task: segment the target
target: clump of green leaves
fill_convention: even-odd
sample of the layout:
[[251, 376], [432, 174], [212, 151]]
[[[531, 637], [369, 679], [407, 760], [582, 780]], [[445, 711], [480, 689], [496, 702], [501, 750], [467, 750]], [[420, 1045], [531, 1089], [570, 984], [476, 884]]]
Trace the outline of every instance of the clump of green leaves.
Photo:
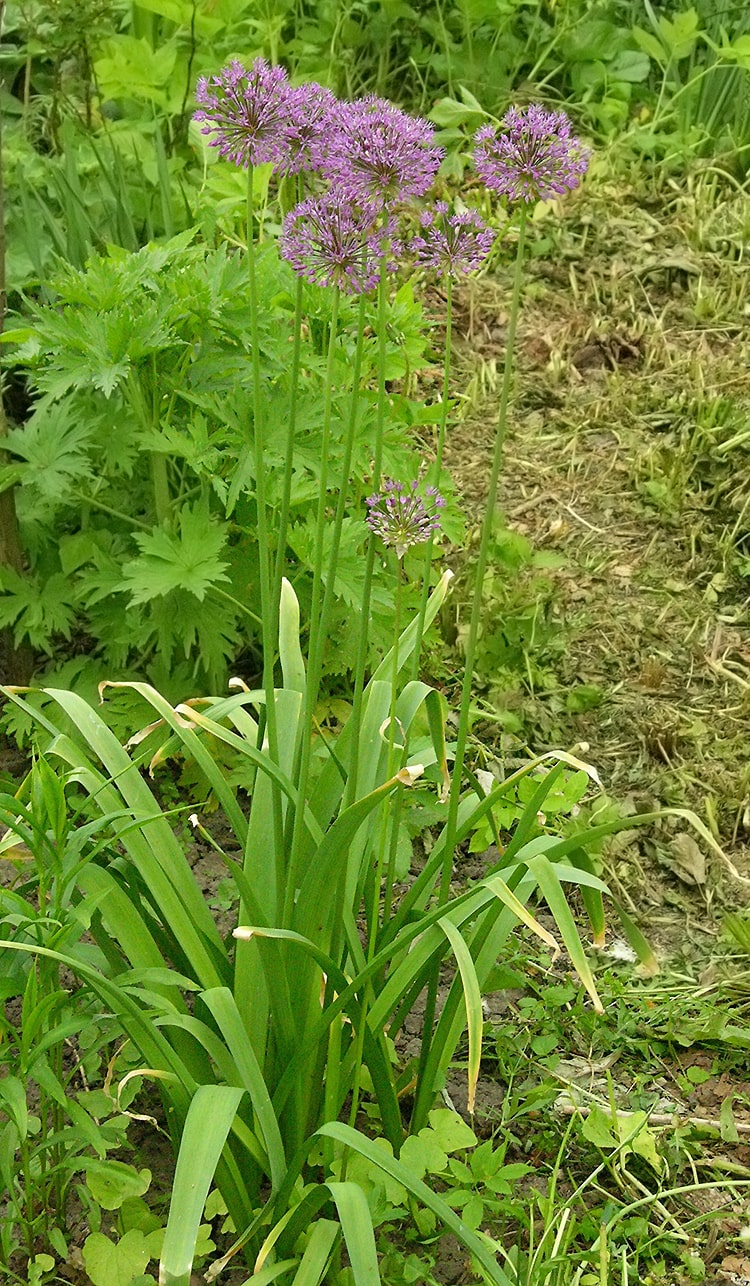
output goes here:
[[120, 1026], [98, 1010], [59, 965], [60, 952], [73, 961], [92, 957], [92, 946], [83, 939], [96, 912], [82, 903], [80, 882], [86, 866], [104, 854], [111, 860], [107, 823], [100, 819], [84, 821], [68, 799], [64, 783], [44, 760], [37, 761], [17, 795], [0, 794], [1, 858], [16, 873], [0, 887], [3, 928], [0, 943], [0, 1068], [0, 1182], [4, 1211], [0, 1240], [0, 1269], [19, 1272], [24, 1265], [31, 1279], [55, 1265], [48, 1252], [67, 1263], [69, 1256], [68, 1205], [74, 1197], [87, 1213], [92, 1230], [99, 1226], [102, 1209], [115, 1210], [121, 1199], [144, 1192], [151, 1177], [108, 1155], [126, 1145], [128, 1118], [127, 1111], [137, 1086], [132, 1082], [117, 1100], [103, 1089], [89, 1088], [103, 1079], [109, 1041], [119, 1038]]
[[[492, 844], [501, 842], [501, 833], [510, 833], [527, 809], [545, 774], [544, 770], [521, 779], [515, 788], [507, 793], [502, 802], [479, 820], [469, 843], [469, 852], [485, 852]], [[537, 834], [543, 834], [548, 827], [553, 829], [564, 818], [569, 817], [578, 811], [578, 805], [588, 791], [590, 784], [588, 773], [582, 769], [568, 771], [563, 769], [555, 788], [547, 793], [543, 812], [537, 815]]]
[[[256, 743], [266, 693], [247, 691], [176, 710], [152, 689], [138, 685], [162, 728], [159, 762], [179, 748], [206, 774], [242, 855], [238, 863], [194, 817], [203, 839], [217, 849], [239, 896], [237, 943], [220, 935], [187, 863], [183, 847], [135, 764], [95, 711], [70, 692], [48, 691], [58, 712], [44, 722], [89, 797], [91, 813], [110, 834], [117, 860], [89, 862], [78, 877], [95, 949], [90, 960], [55, 953], [111, 1011], [163, 1088], [181, 1146], [161, 1259], [164, 1272], [185, 1264], [186, 1282], [213, 1173], [250, 1260], [270, 1250], [297, 1265], [308, 1234], [321, 1272], [342, 1230], [358, 1281], [374, 1270], [375, 1244], [366, 1193], [348, 1171], [362, 1160], [405, 1190], [412, 1219], [423, 1206], [424, 1229], [451, 1228], [499, 1286], [508, 1280], [481, 1236], [456, 1212], [468, 1205], [472, 1222], [483, 1218], [476, 1201], [483, 1178], [471, 1169], [470, 1197], [448, 1201], [424, 1181], [446, 1171], [466, 1191], [464, 1170], [452, 1172], [447, 1160], [474, 1137], [452, 1112], [434, 1114], [435, 1098], [466, 1023], [469, 1031], [468, 1095], [473, 1102], [482, 1043], [481, 991], [508, 936], [520, 921], [553, 943], [526, 905], [537, 886], [550, 907], [577, 970], [597, 1004], [596, 988], [557, 873], [601, 894], [601, 881], [565, 862], [598, 834], [531, 838], [535, 820], [563, 771], [558, 764], [538, 782], [504, 852], [486, 879], [441, 903], [434, 895], [444, 857], [446, 804], [435, 801], [442, 824], [421, 872], [398, 901], [381, 902], [375, 878], [391, 797], [424, 770], [440, 786], [445, 753], [434, 692], [419, 682], [407, 683], [395, 706], [400, 735], [407, 739], [406, 768], [388, 778], [392, 658], [388, 657], [366, 687], [357, 753], [359, 787], [351, 806], [346, 804], [347, 779], [340, 771], [353, 754], [351, 720], [315, 764], [301, 838], [301, 861], [277, 863], [269, 841], [275, 786], [290, 828], [296, 796], [287, 770], [298, 735], [304, 689], [276, 688], [281, 768]], [[454, 951], [459, 966], [434, 1031], [417, 1059], [396, 1056], [398, 1033], [432, 972]], [[210, 748], [212, 737], [231, 748], [237, 760], [257, 768], [248, 817]], [[459, 810], [458, 841], [528, 773], [525, 768], [484, 797], [468, 791]], [[299, 611], [286, 589], [280, 630], [282, 673], [305, 685], [293, 624]], [[380, 1144], [340, 1119], [348, 1103], [359, 1105], [383, 1136]], [[407, 666], [416, 631], [408, 626], [399, 640], [397, 657]], [[351, 908], [363, 906], [368, 939], [361, 942]], [[439, 609], [449, 579], [445, 577], [430, 602], [429, 620]], [[400, 1098], [411, 1096], [411, 1129], [405, 1129]], [[339, 1222], [316, 1216], [332, 1200]], [[35, 943], [17, 942], [19, 955], [38, 953]], [[510, 1182], [501, 1165], [491, 1182]], [[67, 736], [59, 722], [63, 713], [74, 732]], [[30, 713], [24, 698], [16, 693], [12, 702]]]
[[[82, 641], [108, 676], [122, 676], [135, 667], [176, 697], [202, 686], [221, 691], [234, 658], [257, 648], [259, 599], [251, 368], [247, 356], [250, 323], [243, 264], [236, 254], [194, 246], [191, 232], [132, 254], [113, 249], [81, 270], [65, 267], [50, 283], [54, 304], [34, 306], [30, 325], [14, 333], [23, 343], [18, 355], [38, 394], [32, 416], [4, 440], [9, 456], [0, 484], [15, 485], [21, 530], [31, 563], [27, 574], [0, 567], [0, 624], [54, 659]], [[321, 348], [329, 322], [325, 293], [310, 287], [306, 301], [312, 324], [302, 355], [288, 545], [290, 574], [303, 605], [309, 601], [322, 434]], [[266, 501], [272, 518], [279, 513], [286, 442], [293, 291], [290, 271], [268, 244], [258, 262], [264, 391], [269, 427], [266, 436]], [[356, 653], [365, 525], [356, 503], [365, 491], [376, 395], [368, 389], [376, 358], [371, 346], [364, 354], [363, 387], [351, 466], [356, 505], [343, 525], [326, 667], [331, 675], [351, 667]], [[396, 382], [425, 358], [420, 309], [407, 285], [389, 305], [388, 376]], [[349, 356], [354, 307], [345, 302], [341, 342], [336, 354], [333, 438], [327, 474], [332, 505], [341, 486], [342, 439], [351, 388]], [[425, 411], [395, 393], [389, 400], [383, 468], [403, 477], [408, 426]], [[384, 646], [393, 593], [383, 573], [373, 600], [375, 648]]]
[[644, 128], [633, 132], [633, 142], [640, 150], [683, 166], [686, 158], [698, 151], [704, 155], [723, 156], [744, 177], [747, 172], [747, 152], [750, 141], [750, 28], [746, 12], [725, 0], [697, 0], [696, 4], [677, 12], [660, 13], [649, 2], [633, 27], [632, 36], [640, 50], [651, 60], [653, 86], [658, 88], [658, 99], [644, 111]]

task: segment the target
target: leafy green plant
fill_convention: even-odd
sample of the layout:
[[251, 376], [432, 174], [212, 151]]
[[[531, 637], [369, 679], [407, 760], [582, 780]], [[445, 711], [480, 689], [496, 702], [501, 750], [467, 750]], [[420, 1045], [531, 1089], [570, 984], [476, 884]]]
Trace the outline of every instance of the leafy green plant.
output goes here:
[[[90, 321], [78, 313], [65, 349], [65, 316], [44, 314], [45, 358], [36, 380], [49, 401], [83, 385], [122, 396], [139, 444], [150, 456], [151, 507], [158, 528], [139, 537], [141, 568], [124, 567], [134, 593], [164, 593], [164, 564], [176, 560], [198, 601], [226, 574], [206, 529], [186, 559], [175, 558], [175, 531], [185, 545], [194, 521], [207, 521], [209, 485], [232, 512], [252, 474], [263, 664], [262, 689], [175, 707], [150, 685], [134, 684], [168, 734], [155, 759], [164, 760], [177, 746], [203, 770], [243, 856], [241, 864], [220, 850], [241, 900], [233, 940], [223, 941], [190, 871], [183, 850], [133, 761], [99, 716], [73, 693], [47, 689], [68, 725], [42, 712], [35, 718], [97, 811], [104, 811], [123, 856], [105, 866], [89, 862], [77, 884], [98, 910], [89, 928], [100, 955], [92, 965], [41, 945], [34, 954], [67, 964], [115, 1015], [160, 1086], [178, 1157], [160, 1268], [161, 1281], [188, 1286], [203, 1209], [214, 1176], [239, 1237], [230, 1255], [244, 1249], [258, 1274], [298, 1271], [320, 1281], [342, 1236], [356, 1284], [378, 1280], [374, 1232], [363, 1189], [346, 1174], [352, 1156], [373, 1162], [459, 1237], [493, 1283], [508, 1279], [482, 1238], [400, 1158], [421, 1145], [457, 1042], [468, 1031], [468, 1104], [473, 1113], [482, 1042], [481, 989], [512, 929], [520, 922], [554, 945], [526, 905], [535, 889], [546, 899], [573, 963], [598, 1008], [593, 978], [560, 879], [588, 887], [599, 928], [602, 885], [579, 856], [603, 828], [568, 839], [531, 833], [562, 769], [559, 763], [538, 783], [494, 871], [458, 895], [449, 884], [456, 846], [493, 805], [539, 764], [533, 761], [485, 795], [463, 789], [471, 685], [510, 389], [527, 213], [522, 203], [499, 427], [478, 561], [453, 776], [449, 783], [442, 701], [417, 675], [422, 637], [446, 598], [450, 573], [429, 593], [432, 524], [423, 521], [389, 542], [387, 509], [380, 535], [396, 548], [396, 594], [389, 651], [366, 683], [369, 626], [375, 599], [375, 533], [370, 532], [359, 599], [361, 619], [351, 716], [337, 737], [314, 751], [315, 717], [344, 533], [360, 401], [374, 405], [374, 479], [382, 486], [387, 417], [389, 299], [384, 261], [375, 302], [374, 398], [367, 398], [366, 300], [358, 310], [353, 383], [342, 420], [342, 475], [332, 523], [328, 514], [328, 473], [339, 379], [342, 300], [335, 284], [327, 308], [317, 507], [311, 530], [310, 629], [306, 665], [300, 641], [300, 602], [284, 572], [300, 406], [286, 395], [279, 404], [290, 411], [276, 550], [271, 544], [269, 454], [273, 386], [287, 365], [273, 346], [274, 260], [254, 243], [255, 168], [247, 165], [247, 362], [232, 352], [232, 386], [251, 377], [252, 436], [227, 477], [212, 460], [202, 497], [190, 507], [168, 471], [155, 369], [176, 360], [178, 373], [167, 395], [166, 427], [174, 439], [173, 409], [190, 381], [177, 323], [199, 291], [177, 277], [180, 312], [149, 280], [187, 241], [137, 256], [128, 304], [138, 318], [132, 334], [124, 328], [123, 299], [100, 264], [89, 280], [68, 273], [74, 302], [90, 309], [92, 284], [100, 304]], [[427, 770], [442, 793], [442, 827], [409, 891], [396, 898], [401, 794]], [[225, 743], [254, 770], [247, 812], [201, 736]], [[416, 616], [403, 628], [402, 560], [410, 545], [424, 543], [423, 587]], [[424, 987], [427, 999], [419, 1058], [402, 1068], [392, 1046]], [[390, 1155], [357, 1128], [364, 1100], [370, 1100]], [[436, 1009], [438, 976], [449, 954], [457, 967], [439, 1018]], [[293, 382], [301, 370], [300, 294], [297, 290]], [[236, 267], [225, 254], [215, 265], [231, 277]], [[136, 1000], [126, 980], [134, 969], [141, 987]], [[12, 701], [31, 714], [22, 695], [9, 689]], [[400, 1098], [412, 1099], [407, 1130]], [[170, 530], [175, 494], [184, 502]], [[217, 363], [209, 363], [216, 397]], [[277, 647], [283, 685], [274, 673]]]
[[[523, 815], [530, 800], [548, 770], [544, 769], [519, 781], [514, 791], [508, 793], [499, 807], [493, 809], [479, 821], [469, 843], [469, 852], [485, 852], [493, 842], [500, 844], [501, 833], [511, 832], [518, 821]], [[538, 833], [542, 834], [549, 823], [554, 827], [558, 820], [577, 812], [577, 806], [590, 787], [589, 773], [583, 768], [568, 771], [564, 769], [556, 788], [547, 794], [544, 811], [538, 817]]]
[[[487, 984], [489, 1016], [484, 1039], [487, 1083], [499, 1082], [504, 1090], [491, 1115], [495, 1148], [513, 1147], [512, 1159], [534, 1157], [535, 1177], [527, 1189], [522, 1183], [485, 1226], [493, 1237], [508, 1249], [519, 1282], [599, 1283], [603, 1261], [626, 1280], [677, 1280], [686, 1257], [695, 1252], [700, 1221], [690, 1187], [698, 1182], [695, 1165], [710, 1167], [712, 1149], [705, 1149], [707, 1136], [715, 1140], [727, 1126], [715, 1120], [710, 1133], [679, 1099], [694, 1092], [696, 1085], [736, 1066], [740, 1077], [743, 1054], [716, 1045], [717, 1009], [725, 1012], [731, 989], [716, 983], [702, 990], [694, 979], [679, 981], [673, 973], [658, 983], [633, 974], [632, 964], [609, 953], [596, 978], [606, 1013], [600, 1018], [585, 1005], [563, 962], [553, 962], [545, 948], [526, 941], [506, 954]], [[713, 1059], [713, 1067], [689, 1066], [689, 1076], [676, 1077], [674, 1106], [665, 1111], [661, 1076], [679, 1048], [694, 1042]], [[731, 1191], [733, 1180], [718, 1168], [711, 1178]], [[730, 1005], [740, 1007], [743, 999], [736, 994]]]
[[3, 929], [0, 941], [0, 988], [3, 1000], [0, 1091], [1, 1180], [5, 1213], [0, 1241], [0, 1269], [19, 1273], [25, 1259], [30, 1273], [40, 1248], [68, 1259], [68, 1204], [75, 1192], [95, 1227], [101, 1208], [114, 1209], [105, 1196], [145, 1188], [134, 1169], [107, 1156], [126, 1142], [128, 1094], [117, 1104], [102, 1091], [89, 1091], [89, 1085], [103, 1074], [103, 1048], [120, 1030], [65, 979], [59, 963], [49, 955], [24, 957], [4, 947], [8, 941], [65, 955], [71, 962], [91, 958], [91, 948], [83, 941], [91, 913], [80, 902], [78, 879], [87, 864], [103, 854], [109, 857], [109, 818], [84, 821], [68, 803], [64, 784], [44, 760], [37, 760], [17, 796], [0, 795], [0, 818], [5, 832], [0, 844], [1, 857], [16, 868], [16, 879], [0, 889]]
[[[177, 697], [197, 681], [220, 690], [233, 656], [256, 643], [259, 615], [244, 605], [258, 600], [256, 469], [248, 405], [250, 375], [245, 357], [251, 319], [238, 257], [193, 247], [189, 233], [131, 255], [113, 252], [81, 271], [68, 268], [54, 280], [55, 306], [35, 308], [33, 325], [18, 333], [40, 397], [30, 420], [5, 439], [10, 458], [2, 483], [16, 485], [22, 535], [32, 560], [28, 575], [2, 568], [1, 622], [53, 657], [75, 630], [87, 636], [110, 674], [127, 671], [135, 662]], [[300, 357], [310, 374], [299, 394], [288, 539], [298, 568], [292, 572], [302, 603], [309, 601], [309, 574], [314, 554], [313, 507], [321, 474], [320, 360], [312, 337]], [[265, 395], [279, 421], [290, 394], [291, 274], [268, 245], [258, 264]], [[343, 527], [327, 662], [330, 673], [352, 666], [358, 644], [351, 614], [359, 600], [364, 523], [350, 518]], [[388, 310], [388, 377], [396, 378], [419, 361], [424, 349], [420, 310], [410, 290], [402, 290]], [[332, 500], [341, 486], [341, 440], [352, 390], [349, 358], [351, 311], [344, 308], [335, 358], [334, 444], [327, 476]], [[266, 439], [269, 519], [275, 525], [280, 508], [286, 435], [280, 424]], [[361, 495], [369, 463], [368, 437], [375, 413], [374, 399], [363, 391], [350, 466]], [[392, 400], [383, 465], [393, 473], [403, 473], [406, 399]], [[380, 641], [391, 596], [385, 581], [373, 600], [376, 634]], [[310, 288], [309, 309], [328, 326], [320, 291]], [[372, 357], [365, 352], [361, 364], [364, 383], [372, 376]]]
[[81, 269], [92, 251], [103, 252], [110, 243], [133, 251], [158, 235], [168, 237], [193, 221], [182, 180], [185, 156], [170, 155], [170, 122], [153, 114], [137, 122], [113, 119], [113, 105], [103, 101], [96, 79], [96, 50], [114, 30], [119, 18], [107, 0], [94, 0], [81, 6], [40, 2], [27, 5], [4, 4], [4, 51], [0, 89], [6, 123], [3, 162], [6, 170], [7, 288], [14, 302], [20, 291], [44, 291], [58, 256]]
[[562, 33], [558, 47], [566, 83], [597, 131], [610, 136], [627, 125], [636, 97], [636, 87], [646, 81], [651, 71], [651, 60], [613, 6], [602, 6]]
[[644, 130], [633, 135], [637, 146], [661, 156], [666, 154], [682, 162], [688, 149], [725, 157], [744, 175], [746, 171], [750, 141], [750, 29], [745, 11], [721, 0], [719, 4], [698, 4], [673, 12], [660, 12], [647, 2], [644, 8], [648, 22], [633, 26], [632, 36], [661, 77], [657, 101]]
[[[358, 1286], [379, 1280], [374, 1223], [363, 1186], [351, 1175], [362, 1160], [403, 1190], [416, 1223], [451, 1230], [489, 1282], [507, 1286], [514, 1260], [476, 1228], [480, 1183], [510, 1183], [485, 1151], [471, 1174], [471, 1197], [453, 1201], [424, 1180], [474, 1137], [453, 1113], [434, 1112], [456, 1049], [466, 1035], [467, 1106], [473, 1116], [483, 1047], [482, 995], [514, 930], [522, 924], [554, 951], [556, 940], [530, 907], [543, 899], [596, 1012], [602, 1006], [564, 886], [579, 888], [597, 942], [604, 932], [603, 886], [589, 855], [601, 839], [635, 823], [621, 816], [555, 834], [540, 827], [540, 815], [557, 804], [569, 755], [531, 759], [485, 793], [466, 771], [471, 705], [512, 382], [530, 204], [527, 165], [506, 191], [517, 205], [516, 256], [498, 423], [474, 580], [455, 748], [446, 746], [444, 701], [419, 675], [422, 640], [448, 594], [450, 571], [430, 590], [434, 521], [419, 493], [418, 462], [404, 459], [405, 483], [383, 478], [391, 426], [412, 419], [412, 407], [393, 385], [414, 367], [408, 325], [415, 312], [410, 286], [389, 298], [390, 221], [366, 211], [366, 235], [377, 226], [380, 267], [376, 299], [361, 298], [353, 325], [338, 271], [329, 291], [290, 292], [272, 245], [262, 243], [265, 176], [245, 156], [245, 253], [191, 251], [188, 237], [61, 276], [67, 308], [37, 311], [38, 354], [29, 349], [44, 410], [68, 396], [118, 406], [130, 437], [112, 473], [138, 475], [139, 491], [113, 517], [136, 516], [133, 544], [101, 542], [118, 593], [128, 592], [135, 610], [128, 639], [145, 619], [170, 661], [197, 619], [175, 620], [185, 601], [176, 597], [151, 617], [137, 609], [178, 590], [215, 610], [230, 572], [227, 533], [213, 522], [217, 502], [235, 523], [247, 581], [230, 601], [258, 627], [263, 675], [257, 686], [177, 704], [147, 682], [103, 684], [135, 693], [150, 707], [150, 721], [123, 745], [92, 706], [70, 690], [46, 686], [44, 710], [15, 687], [5, 694], [38, 731], [48, 754], [85, 797], [87, 826], [103, 819], [110, 843], [106, 862], [96, 855], [76, 872], [76, 897], [90, 914], [90, 956], [22, 939], [6, 942], [5, 951], [70, 969], [120, 1026], [140, 1058], [136, 1071], [155, 1080], [178, 1159], [158, 1272], [164, 1285], [188, 1286], [210, 1188], [215, 1182], [237, 1236], [210, 1275], [241, 1254], [256, 1280], [321, 1281], [342, 1271]], [[187, 860], [185, 842], [142, 774], [178, 754], [202, 773], [223, 816], [215, 834], [193, 809], [190, 823], [224, 862], [238, 908], [231, 936], [221, 933]], [[358, 610], [351, 712], [342, 727], [321, 730], [317, 715], [346, 544], [365, 484], [373, 488], [367, 545], [353, 543], [362, 568], [347, 611]], [[453, 866], [458, 847], [506, 799], [515, 810], [510, 831], [483, 879], [460, 886]], [[60, 416], [55, 488], [83, 476], [89, 509], [104, 512], [86, 446]], [[314, 425], [316, 495], [303, 521], [295, 522], [297, 442]], [[422, 777], [432, 785], [433, 828], [408, 826], [402, 796]], [[552, 134], [570, 150], [563, 183], [575, 187], [587, 155], [557, 116]], [[390, 576], [395, 598], [380, 639], [377, 634], [378, 562]], [[401, 1057], [400, 1034], [425, 992], [418, 1054]], [[220, 664], [203, 638], [196, 651], [211, 683]], [[541, 128], [536, 110], [512, 126], [518, 133]], [[239, 767], [227, 774], [217, 743], [230, 750]], [[408, 600], [410, 549], [418, 593]], [[442, 443], [448, 407], [444, 396], [437, 439]], [[10, 440], [18, 458], [35, 443]], [[391, 327], [401, 334], [394, 366]]]
[[[255, 748], [256, 726], [249, 707], [262, 704], [262, 694], [247, 693], [176, 711], [151, 689], [140, 689], [172, 735], [158, 758], [178, 744], [203, 767], [245, 853], [244, 868], [224, 857], [242, 899], [238, 945], [235, 956], [218, 936], [177, 842], [146, 784], [101, 719], [70, 692], [49, 693], [84, 734], [73, 740], [43, 718], [60, 754], [100, 812], [128, 811], [128, 823], [109, 822], [127, 856], [112, 863], [87, 865], [80, 885], [99, 907], [90, 929], [109, 962], [104, 970], [74, 962], [80, 977], [115, 1013], [151, 1069], [157, 1069], [176, 1140], [181, 1136], [185, 1170], [178, 1168], [162, 1266], [175, 1273], [195, 1235], [213, 1170], [233, 1220], [249, 1244], [291, 1259], [297, 1234], [332, 1196], [350, 1241], [349, 1202], [359, 1202], [349, 1181], [325, 1180], [326, 1168], [356, 1154], [374, 1162], [463, 1238], [495, 1280], [504, 1280], [462, 1223], [400, 1161], [390, 1160], [352, 1127], [335, 1123], [354, 1088], [355, 1105], [364, 1091], [363, 1068], [384, 1137], [397, 1156], [405, 1139], [398, 1094], [417, 1076], [411, 1126], [417, 1136], [426, 1124], [444, 1069], [469, 1016], [471, 1085], [477, 1077], [480, 1033], [472, 999], [519, 919], [545, 934], [524, 906], [537, 882], [544, 891], [577, 967], [594, 990], [558, 878], [599, 882], [566, 866], [564, 855], [586, 839], [525, 838], [561, 770], [553, 768], [539, 785], [494, 874], [448, 903], [428, 903], [444, 855], [438, 838], [425, 867], [387, 921], [371, 920], [374, 949], [362, 948], [351, 911], [367, 888], [372, 850], [381, 828], [377, 808], [399, 785], [401, 777], [379, 785], [389, 750], [379, 731], [390, 703], [388, 658], [368, 685], [363, 714], [360, 795], [336, 817], [344, 786], [337, 765], [348, 756], [346, 728], [316, 781], [309, 805], [301, 885], [290, 903], [288, 894], [300, 878], [294, 870], [277, 869], [267, 843], [272, 783], [277, 782], [291, 810], [295, 793], [284, 773]], [[454, 949], [460, 966], [433, 1038], [431, 1058], [423, 1069], [393, 1066], [389, 1048], [432, 967]], [[248, 819], [207, 755], [200, 735], [209, 731], [259, 767]], [[418, 684], [407, 685], [397, 704], [397, 718], [423, 763], [433, 756], [414, 722], [430, 692]], [[470, 794], [460, 808], [458, 839], [524, 775], [524, 770], [483, 798]], [[282, 763], [287, 762], [303, 693], [278, 688]], [[147, 990], [136, 1007], [121, 980], [134, 968]], [[285, 629], [282, 653], [285, 674], [295, 673], [291, 634]], [[184, 1003], [183, 978], [197, 988], [191, 1014]], [[256, 1207], [265, 1175], [271, 1181], [271, 1198]], [[411, 630], [402, 637], [402, 664], [409, 657]], [[287, 928], [280, 910], [286, 903], [294, 909]], [[300, 1199], [290, 1220], [288, 1205], [293, 1190]], [[412, 752], [404, 783], [417, 771]], [[429, 609], [437, 611], [445, 586]], [[205, 1132], [209, 1113], [215, 1129]]]
[[[407, 1172], [420, 1181], [428, 1176], [432, 1184], [438, 1186], [448, 1206], [460, 1212], [464, 1223], [476, 1231], [481, 1224], [485, 1229], [494, 1222], [500, 1212], [506, 1217], [513, 1202], [509, 1200], [515, 1184], [533, 1169], [523, 1162], [506, 1162], [506, 1144], [489, 1138], [480, 1144], [475, 1133], [454, 1110], [436, 1107], [429, 1115], [427, 1125], [404, 1141], [399, 1160]], [[353, 1155], [346, 1168], [347, 1177], [356, 1181], [366, 1196], [381, 1258], [380, 1267], [382, 1281], [432, 1281], [428, 1248], [439, 1232], [433, 1212], [416, 1204], [406, 1188], [365, 1157]], [[381, 1141], [383, 1155], [390, 1155], [390, 1145]]]

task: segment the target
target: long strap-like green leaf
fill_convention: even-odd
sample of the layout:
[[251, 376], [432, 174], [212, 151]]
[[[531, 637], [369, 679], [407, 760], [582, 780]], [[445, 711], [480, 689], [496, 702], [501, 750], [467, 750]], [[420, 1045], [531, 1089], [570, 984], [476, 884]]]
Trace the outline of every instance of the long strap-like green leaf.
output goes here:
[[198, 1231], [210, 1186], [239, 1105], [245, 1090], [228, 1086], [206, 1085], [197, 1089], [189, 1108], [180, 1146], [159, 1270], [160, 1286], [189, 1286]]

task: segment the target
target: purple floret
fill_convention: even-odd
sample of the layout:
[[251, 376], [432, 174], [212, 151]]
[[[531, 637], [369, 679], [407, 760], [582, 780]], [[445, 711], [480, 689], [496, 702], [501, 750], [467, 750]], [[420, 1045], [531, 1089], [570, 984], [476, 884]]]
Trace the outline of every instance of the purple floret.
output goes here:
[[367, 498], [365, 502], [369, 510], [366, 521], [372, 532], [383, 540], [384, 544], [394, 548], [399, 560], [411, 546], [426, 542], [442, 526], [438, 510], [445, 506], [445, 501], [436, 488], [429, 486], [425, 488], [425, 497], [418, 493], [419, 483], [415, 479], [408, 489], [403, 483], [387, 478], [382, 482], [382, 491]]
[[590, 152], [571, 132], [571, 124], [564, 112], [550, 112], [536, 103], [524, 109], [511, 108], [506, 113], [499, 129], [489, 125], [483, 127], [476, 133], [474, 158], [477, 173], [487, 187], [515, 201], [527, 203], [537, 200], [548, 200], [578, 186], [588, 166]]
[[340, 104], [334, 117], [335, 127], [319, 148], [318, 159], [319, 170], [343, 196], [356, 201], [374, 203], [382, 207], [423, 195], [432, 185], [444, 153], [442, 149], [434, 145], [434, 131], [427, 121], [410, 116], [386, 100], [371, 95], [355, 102]]
[[477, 212], [465, 209], [450, 214], [447, 202], [439, 201], [430, 208], [423, 211], [420, 218], [422, 233], [412, 239], [410, 248], [420, 265], [433, 270], [438, 277], [470, 272], [480, 267], [489, 254], [495, 238], [495, 232], [488, 227]]
[[279, 164], [284, 158], [286, 149], [285, 130], [289, 123], [289, 97], [291, 92], [286, 72], [281, 67], [273, 67], [261, 58], [257, 58], [249, 69], [235, 59], [216, 76], [199, 78], [195, 95], [199, 106], [194, 118], [202, 123], [201, 132], [209, 136], [210, 145], [217, 148], [221, 156], [242, 167], [268, 162]]
[[281, 253], [296, 272], [312, 283], [324, 286], [333, 285], [350, 294], [358, 294], [371, 290], [378, 284], [384, 243], [390, 231], [389, 226], [376, 228], [376, 215], [373, 210], [353, 205], [348, 198], [333, 193], [308, 198], [297, 205], [285, 219], [280, 240]]

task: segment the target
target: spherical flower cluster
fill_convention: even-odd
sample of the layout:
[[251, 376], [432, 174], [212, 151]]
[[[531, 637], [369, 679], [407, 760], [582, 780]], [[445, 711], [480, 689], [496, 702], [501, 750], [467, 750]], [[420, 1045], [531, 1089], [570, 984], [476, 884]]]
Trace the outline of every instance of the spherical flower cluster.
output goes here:
[[296, 174], [314, 169], [321, 151], [335, 126], [336, 97], [331, 91], [314, 82], [308, 82], [290, 90], [287, 102], [287, 121], [282, 131], [283, 149], [278, 168], [282, 174]]
[[359, 294], [372, 289], [378, 284], [384, 244], [392, 230], [389, 225], [376, 227], [376, 216], [372, 209], [354, 205], [341, 194], [328, 193], [321, 196], [306, 199], [293, 208], [285, 220], [280, 241], [281, 254], [298, 274], [314, 284], [336, 286], [349, 294]]
[[419, 492], [419, 483], [415, 479], [408, 488], [402, 483], [388, 478], [383, 480], [382, 491], [367, 498], [365, 502], [369, 510], [366, 521], [372, 532], [383, 540], [384, 544], [394, 548], [400, 560], [411, 546], [427, 541], [441, 526], [439, 511], [446, 502], [435, 487], [425, 487], [426, 500]]
[[571, 132], [571, 124], [564, 112], [552, 112], [534, 104], [522, 110], [510, 108], [505, 115], [499, 130], [488, 124], [476, 133], [474, 158], [477, 172], [486, 186], [516, 201], [527, 203], [537, 200], [547, 200], [577, 186], [588, 165], [590, 153]]
[[450, 214], [447, 202], [439, 201], [423, 211], [420, 218], [422, 233], [412, 239], [410, 248], [420, 265], [433, 270], [438, 277], [453, 276], [459, 273], [465, 274], [478, 268], [488, 256], [496, 235], [485, 223], [476, 211], [465, 209]]
[[427, 121], [410, 116], [386, 100], [371, 95], [355, 102], [340, 104], [334, 118], [334, 127], [319, 149], [318, 162], [320, 172], [351, 200], [374, 203], [382, 207], [423, 195], [432, 185], [444, 153], [442, 149], [434, 145], [434, 131]]
[[194, 118], [202, 123], [202, 133], [209, 136], [210, 145], [217, 148], [221, 155], [241, 167], [267, 162], [278, 163], [283, 157], [286, 144], [284, 132], [287, 126], [290, 88], [286, 73], [281, 67], [273, 67], [258, 57], [248, 70], [239, 60], [234, 60], [215, 77], [199, 79], [195, 93], [199, 108]]

